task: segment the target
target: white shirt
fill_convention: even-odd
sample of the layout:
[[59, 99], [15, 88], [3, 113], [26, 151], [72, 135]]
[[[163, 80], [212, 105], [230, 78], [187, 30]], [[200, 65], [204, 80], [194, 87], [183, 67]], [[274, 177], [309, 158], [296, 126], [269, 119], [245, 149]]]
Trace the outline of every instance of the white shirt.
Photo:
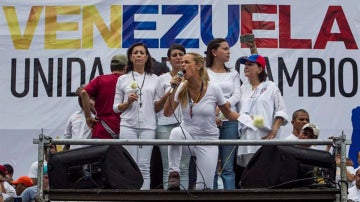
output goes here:
[[[165, 117], [163, 113], [163, 109], [159, 112], [157, 114], [158, 121], [158, 125], [166, 125], [178, 123], [178, 121], [181, 122], [182, 117], [181, 112], [179, 107], [178, 106], [175, 110], [173, 115], [169, 117]], [[170, 82], [172, 78], [172, 77], [169, 71], [168, 73], [163, 74], [158, 77], [159, 79], [159, 84], [161, 88], [160, 91], [160, 97], [165, 96], [163, 95], [171, 89]], [[176, 119], [175, 117], [176, 115]]]
[[[120, 126], [125, 126], [133, 128], [150, 129], [156, 129], [156, 115], [154, 107], [154, 102], [159, 100], [160, 87], [159, 82], [157, 75], [144, 73], [145, 74], [140, 74], [137, 72], [130, 71], [127, 74], [120, 76], [117, 82], [113, 108], [114, 112], [119, 113], [118, 106], [119, 104], [127, 101], [129, 94], [134, 92], [135, 90], [138, 95], [138, 101], [133, 102], [126, 110], [121, 113], [121, 117]], [[134, 90], [130, 86], [134, 79], [137, 84], [138, 88]], [[140, 108], [140, 102], [142, 106]]]
[[[83, 110], [82, 110], [74, 112], [67, 121], [65, 128], [65, 131], [63, 137], [65, 139], [72, 139], [76, 140], [89, 139], [91, 138], [91, 129], [87, 126], [86, 121], [85, 115]], [[83, 147], [87, 145], [71, 145], [71, 149]]]
[[[198, 103], [194, 103], [192, 109], [192, 119], [190, 113], [190, 105], [185, 106], [181, 106], [181, 103], [179, 103], [183, 116], [183, 120], [181, 126], [185, 128], [193, 137], [201, 138], [205, 137], [218, 138], [219, 136], [219, 130], [216, 125], [215, 118], [216, 118], [215, 113], [216, 107], [219, 105], [225, 105], [226, 101], [219, 86], [210, 82], [204, 96]], [[178, 97], [180, 90], [183, 85], [181, 84], [178, 88], [175, 95], [174, 101], [179, 102]]]
[[[341, 170], [339, 166], [337, 166], [336, 169], [336, 174], [335, 178], [336, 177], [335, 181], [338, 182], [339, 182], [340, 179], [341, 181]], [[350, 173], [355, 175], [355, 168], [354, 170], [353, 166], [346, 166], [347, 171], [350, 172]], [[348, 188], [353, 187], [355, 184], [355, 180], [351, 181], [347, 181], [348, 183]]]
[[238, 102], [239, 104], [240, 98], [240, 77], [238, 73], [238, 72], [231, 68], [229, 72], [222, 73], [218, 73], [214, 72], [209, 68], [207, 68], [209, 77], [210, 78], [210, 82], [213, 83], [217, 84], [221, 89], [225, 98], [231, 105], [231, 109], [234, 111], [238, 112], [237, 107]]
[[[283, 125], [287, 124], [288, 120], [288, 116], [286, 112], [286, 108], [280, 91], [273, 81], [266, 81], [261, 83], [254, 91], [251, 85], [247, 80], [241, 87], [240, 110], [240, 114], [248, 114], [254, 116], [262, 116], [264, 119], [264, 127], [253, 130], [239, 123], [240, 139], [247, 140], [259, 140], [267, 135], [271, 129], [274, 123], [275, 117], [282, 117], [284, 120]], [[261, 146], [242, 146], [238, 148], [238, 155], [255, 153]], [[281, 131], [279, 127], [277, 138], [278, 138]]]
[[290, 135], [285, 138], [285, 140], [299, 140], [299, 138], [295, 135], [292, 133]]
[[4, 199], [5, 200], [7, 198], [13, 196], [11, 197], [15, 197], [16, 196], [16, 192], [15, 188], [6, 181], [4, 183], [4, 187], [6, 191], [6, 193], [3, 193]]
[[[290, 135], [285, 138], [285, 140], [299, 140], [299, 138], [295, 135], [292, 133]], [[314, 149], [318, 150], [318, 147], [315, 145], [311, 145], [311, 146], [307, 148]]]
[[348, 189], [348, 199], [350, 199], [355, 202], [360, 202], [360, 189], [359, 189], [355, 186], [354, 186]]

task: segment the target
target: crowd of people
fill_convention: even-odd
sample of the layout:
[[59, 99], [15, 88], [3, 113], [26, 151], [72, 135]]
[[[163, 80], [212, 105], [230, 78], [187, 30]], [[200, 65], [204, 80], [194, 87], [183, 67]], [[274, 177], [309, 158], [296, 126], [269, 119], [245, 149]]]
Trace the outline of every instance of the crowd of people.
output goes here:
[[[21, 201], [25, 202], [44, 201], [38, 193], [37, 186], [37, 182], [32, 179], [27, 175], [21, 176], [15, 180], [13, 178], [14, 171], [13, 167], [9, 164], [0, 165], [0, 202], [4, 202]], [[49, 181], [48, 177], [47, 166], [44, 166], [43, 171], [43, 189], [48, 191], [49, 187]]]
[[[238, 60], [244, 67], [242, 72], [226, 66], [230, 58], [230, 46], [224, 38], [216, 38], [208, 43], [205, 56], [194, 52], [187, 52], [181, 44], [174, 44], [168, 49], [167, 59], [172, 68], [161, 67], [161, 71], [154, 71], [155, 62], [145, 43], [134, 43], [127, 51], [127, 55], [115, 55], [111, 61], [111, 74], [98, 76], [77, 90], [78, 102], [81, 109], [70, 116], [65, 128], [64, 139], [147, 139], [192, 140], [215, 140], [219, 139], [236, 140], [264, 140], [279, 139], [282, 126], [286, 125], [289, 121], [285, 102], [276, 84], [267, 78], [267, 67], [265, 58], [258, 54], [254, 40], [244, 42], [250, 49], [251, 55]], [[219, 189], [220, 183], [223, 189], [230, 190], [238, 188], [238, 177], [260, 147], [251, 145], [247, 146], [228, 145], [224, 146], [200, 145], [168, 145], [170, 146], [159, 146], [163, 171], [161, 176], [164, 189], [174, 190], [194, 188], [199, 189]], [[16, 180], [11, 179], [12, 169], [0, 165], [0, 181], [3, 200], [9, 197], [22, 197], [24, 201], [28, 201], [24, 195], [37, 184], [31, 176], [23, 176]], [[310, 139], [318, 139], [320, 131], [310, 120], [309, 113], [303, 109], [298, 109], [293, 113], [291, 123], [294, 129], [285, 140]], [[142, 146], [124, 145], [126, 149], [137, 164], [144, 180], [141, 190], [150, 189], [151, 179], [150, 175], [153, 146], [149, 145]], [[360, 169], [352, 169], [349, 173], [348, 183], [352, 185], [349, 191], [349, 198], [359, 201], [360, 185]], [[240, 80], [241, 72], [247, 78], [243, 84]], [[317, 149], [315, 145], [297, 145], [313, 149]], [[75, 149], [72, 145], [65, 145], [63, 150]], [[190, 172], [195, 174], [195, 183], [191, 182]], [[191, 167], [192, 162], [195, 166]]]

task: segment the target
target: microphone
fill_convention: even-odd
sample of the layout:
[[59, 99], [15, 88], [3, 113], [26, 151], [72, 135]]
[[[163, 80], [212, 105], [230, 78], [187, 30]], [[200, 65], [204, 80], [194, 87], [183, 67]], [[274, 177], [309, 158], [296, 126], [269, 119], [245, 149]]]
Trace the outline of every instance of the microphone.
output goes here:
[[[184, 76], [184, 72], [183, 71], [179, 71], [177, 74], [178, 77], [181, 78]], [[172, 88], [176, 88], [177, 84], [173, 83], [171, 85]]]

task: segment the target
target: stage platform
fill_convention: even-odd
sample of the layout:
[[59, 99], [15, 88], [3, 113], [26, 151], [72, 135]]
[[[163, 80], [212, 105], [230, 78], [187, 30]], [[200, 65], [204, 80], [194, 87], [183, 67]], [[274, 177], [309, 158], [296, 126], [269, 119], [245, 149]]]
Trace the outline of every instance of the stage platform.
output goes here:
[[230, 191], [226, 190], [211, 190], [171, 191], [154, 189], [152, 190], [125, 190], [103, 189], [52, 189], [49, 191], [44, 191], [44, 196], [52, 201], [170, 201], [168, 200], [177, 201], [260, 201], [328, 201], [334, 202], [340, 193], [340, 189], [330, 188], [325, 188], [307, 189], [296, 188], [292, 189], [242, 189]]

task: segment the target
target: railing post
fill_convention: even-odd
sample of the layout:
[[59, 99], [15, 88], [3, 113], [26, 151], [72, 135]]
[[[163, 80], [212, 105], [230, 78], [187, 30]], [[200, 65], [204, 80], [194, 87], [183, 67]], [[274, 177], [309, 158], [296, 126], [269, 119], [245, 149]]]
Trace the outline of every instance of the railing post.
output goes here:
[[37, 192], [40, 197], [43, 198], [43, 175], [44, 157], [44, 151], [45, 145], [44, 147], [45, 142], [45, 138], [44, 134], [40, 134], [39, 136], [38, 151], [38, 160], [37, 177]]
[[346, 145], [345, 143], [346, 137], [342, 132], [342, 134], [336, 143], [340, 148], [340, 183], [341, 199], [340, 197], [341, 202], [347, 202], [347, 195], [348, 187], [346, 175]]
[[44, 199], [43, 188], [44, 182], [43, 184], [44, 174], [44, 168], [45, 152], [48, 153], [49, 153], [49, 147], [51, 143], [51, 137], [49, 137], [45, 136], [43, 133], [39, 135], [38, 146], [38, 159], [37, 178], [37, 192], [39, 197], [43, 199]]

